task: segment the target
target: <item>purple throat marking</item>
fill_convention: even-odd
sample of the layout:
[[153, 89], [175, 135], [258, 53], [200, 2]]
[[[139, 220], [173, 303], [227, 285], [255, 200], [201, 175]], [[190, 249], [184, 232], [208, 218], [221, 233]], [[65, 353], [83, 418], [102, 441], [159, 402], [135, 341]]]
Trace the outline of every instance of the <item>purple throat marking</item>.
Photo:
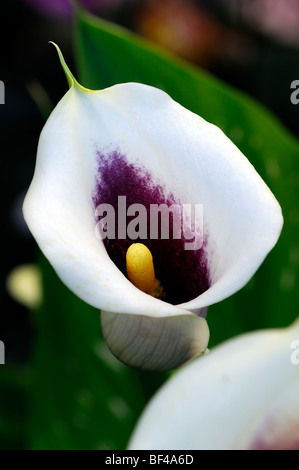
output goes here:
[[[131, 244], [139, 242], [145, 244], [151, 251], [153, 258], [156, 278], [160, 280], [165, 293], [165, 301], [175, 305], [188, 301], [198, 296], [210, 287], [208, 263], [205, 248], [207, 241], [205, 235], [202, 248], [198, 250], [184, 250], [185, 239], [160, 239], [160, 230], [158, 239], [150, 239], [148, 229], [148, 238], [132, 240], [128, 238], [124, 239], [117, 239], [118, 227], [118, 196], [126, 196], [126, 207], [138, 203], [144, 206], [149, 214], [151, 204], [178, 204], [173, 194], [167, 194], [161, 185], [155, 184], [149, 172], [141, 166], [129, 163], [124, 155], [116, 150], [105, 154], [97, 151], [98, 172], [92, 199], [95, 208], [102, 204], [110, 204], [114, 208], [116, 216], [115, 226], [116, 232], [116, 239], [105, 238], [103, 242], [109, 257], [126, 277], [126, 252]], [[170, 216], [169, 225], [169, 233], [172, 234], [173, 226], [173, 220]], [[128, 217], [127, 221], [133, 220], [136, 216]]]

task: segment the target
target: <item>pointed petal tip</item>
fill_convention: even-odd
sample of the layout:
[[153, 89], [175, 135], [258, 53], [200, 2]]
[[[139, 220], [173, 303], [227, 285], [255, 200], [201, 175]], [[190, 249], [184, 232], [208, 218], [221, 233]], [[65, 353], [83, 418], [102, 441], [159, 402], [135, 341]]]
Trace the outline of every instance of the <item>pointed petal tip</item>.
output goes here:
[[53, 45], [56, 48], [60, 62], [67, 79], [70, 88], [74, 86], [78, 89], [84, 92], [88, 92], [93, 91], [86, 88], [81, 85], [76, 79], [70, 70], [68, 66], [65, 61], [64, 57], [58, 45], [53, 41], [48, 41], [48, 43]]
[[71, 72], [66, 63], [62, 53], [59, 47], [56, 43], [52, 41], [48, 41], [48, 43], [53, 45], [56, 49], [62, 67], [65, 74], [70, 88], [75, 84], [75, 80]]

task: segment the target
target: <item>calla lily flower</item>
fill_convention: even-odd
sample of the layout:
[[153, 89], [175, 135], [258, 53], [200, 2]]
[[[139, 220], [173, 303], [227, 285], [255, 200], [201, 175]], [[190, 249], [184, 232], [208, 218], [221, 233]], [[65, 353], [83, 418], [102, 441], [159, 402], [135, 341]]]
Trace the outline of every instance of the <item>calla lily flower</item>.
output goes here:
[[[247, 283], [278, 239], [282, 225], [281, 209], [274, 196], [249, 162], [231, 141], [217, 128], [175, 102], [164, 91], [137, 83], [120, 84], [100, 91], [88, 90], [79, 84], [68, 69], [60, 52], [57, 48], [70, 88], [50, 116], [40, 136], [35, 173], [24, 203], [24, 217], [35, 239], [63, 282], [79, 297], [89, 304], [101, 310], [103, 334], [107, 344], [115, 356], [130, 366], [152, 370], [165, 370], [177, 367], [205, 351], [209, 338], [209, 329], [205, 317], [208, 306], [233, 294]], [[194, 249], [186, 248], [188, 237], [151, 238], [149, 229], [141, 232], [137, 240], [148, 248], [152, 257], [155, 273], [163, 288], [164, 298], [159, 298], [142, 291], [128, 279], [126, 269], [126, 251], [135, 240], [120, 232], [118, 222], [125, 214], [131, 222], [137, 206], [146, 208], [163, 205], [203, 207], [203, 219], [193, 232], [201, 237], [202, 243]], [[112, 208], [119, 215], [112, 229], [117, 235], [105, 238], [103, 229], [99, 236], [96, 229], [99, 219], [98, 206]], [[183, 225], [187, 224], [191, 213], [187, 211], [184, 215]], [[175, 225], [170, 216], [170, 226]]]
[[208, 354], [194, 360], [175, 373], [162, 387], [148, 404], [139, 421], [129, 443], [129, 449], [214, 450], [299, 450], [299, 317], [294, 324], [287, 328], [262, 330], [241, 335], [216, 347]]

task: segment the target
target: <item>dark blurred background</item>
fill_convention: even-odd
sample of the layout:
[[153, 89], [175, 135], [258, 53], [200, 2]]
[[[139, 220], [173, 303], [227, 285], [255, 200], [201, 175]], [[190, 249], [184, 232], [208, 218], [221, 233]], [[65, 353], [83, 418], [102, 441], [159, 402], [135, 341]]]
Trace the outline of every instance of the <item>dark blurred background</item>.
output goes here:
[[[21, 210], [23, 198], [32, 178], [39, 135], [46, 119], [51, 110], [67, 90], [67, 83], [57, 59], [56, 51], [47, 41], [52, 40], [59, 45], [70, 67], [76, 74], [72, 51], [72, 13], [67, 0], [0, 0], [0, 79], [5, 83], [5, 104], [0, 105], [1, 173], [2, 180], [1, 229], [2, 252], [1, 273], [1, 301], [0, 340], [4, 341], [6, 348], [6, 363], [27, 363], [30, 359], [34, 329], [28, 308], [13, 298], [7, 290], [7, 276], [18, 265], [35, 262], [36, 246], [24, 223]], [[85, 0], [84, 5], [93, 13], [127, 28], [171, 51], [185, 60], [209, 71], [217, 77], [252, 96], [271, 110], [294, 135], [299, 135], [299, 105], [292, 105], [290, 83], [299, 78], [299, 0]]]

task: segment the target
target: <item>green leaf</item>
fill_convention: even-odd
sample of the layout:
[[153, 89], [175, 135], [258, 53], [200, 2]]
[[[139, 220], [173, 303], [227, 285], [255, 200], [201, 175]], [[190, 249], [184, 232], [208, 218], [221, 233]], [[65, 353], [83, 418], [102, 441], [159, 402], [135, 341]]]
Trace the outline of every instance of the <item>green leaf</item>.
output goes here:
[[252, 99], [202, 71], [174, 57], [124, 29], [101, 20], [79, 9], [75, 30], [75, 49], [80, 81], [87, 87], [93, 89], [102, 89], [117, 83], [133, 81], [140, 82], [161, 88], [182, 105], [220, 127], [236, 144], [252, 163], [278, 199], [282, 207], [285, 223], [280, 240], [257, 273], [244, 289], [230, 298], [209, 308], [208, 321], [211, 331], [211, 346], [236, 334], [257, 328], [289, 325], [298, 314], [297, 303], [299, 255], [298, 233], [299, 221], [298, 193], [299, 179], [298, 157], [299, 153], [298, 141], [288, 132], [272, 114]]
[[27, 445], [28, 417], [28, 400], [30, 387], [31, 377], [30, 369], [25, 366], [23, 368], [5, 364], [0, 367], [0, 449], [5, 450], [15, 450], [26, 449]]

